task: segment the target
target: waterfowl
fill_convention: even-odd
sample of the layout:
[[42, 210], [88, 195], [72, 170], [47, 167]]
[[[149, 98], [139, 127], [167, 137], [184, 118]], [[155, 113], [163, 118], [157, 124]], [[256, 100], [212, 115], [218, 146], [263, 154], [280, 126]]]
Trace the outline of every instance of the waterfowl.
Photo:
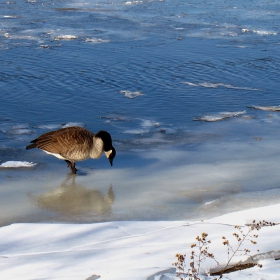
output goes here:
[[68, 166], [71, 170], [73, 174], [76, 174], [77, 170], [75, 166], [75, 161], [82, 161], [91, 158], [95, 159], [100, 158], [103, 152], [104, 152], [109, 161], [112, 167], [113, 163], [113, 160], [116, 154], [115, 148], [112, 146], [112, 142], [111, 135], [106, 131], [102, 130], [95, 134], [88, 130], [81, 127], [75, 126], [60, 129], [55, 131], [48, 132], [31, 141], [31, 145], [26, 146], [26, 150], [27, 149], [37, 148], [60, 159], [65, 160]]

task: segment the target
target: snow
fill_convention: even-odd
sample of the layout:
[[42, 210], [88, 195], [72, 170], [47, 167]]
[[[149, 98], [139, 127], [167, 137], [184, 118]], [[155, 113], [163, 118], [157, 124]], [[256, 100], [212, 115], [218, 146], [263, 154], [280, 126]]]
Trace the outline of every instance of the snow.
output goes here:
[[[23, 279], [23, 275], [29, 279], [145, 279], [155, 280], [160, 279], [170, 280], [175, 278], [175, 269], [172, 265], [176, 260], [175, 256], [177, 253], [190, 255], [190, 244], [196, 242], [195, 237], [206, 231], [210, 240], [209, 252], [213, 253], [220, 263], [225, 263], [227, 259], [227, 251], [226, 246], [222, 245], [222, 236], [226, 236], [234, 246], [234, 238], [232, 234], [237, 230], [233, 227], [237, 224], [246, 232], [245, 224], [250, 223], [254, 220], [265, 220], [280, 223], [280, 217], [279, 212], [280, 204], [232, 213], [206, 220], [194, 222], [182, 221], [119, 221], [90, 224], [14, 224], [0, 228], [0, 245], [1, 251], [0, 274], [2, 279]], [[256, 233], [259, 235], [256, 246], [247, 241], [244, 247], [250, 249], [252, 255], [256, 255], [256, 262], [263, 264], [262, 268], [256, 266], [252, 268], [231, 273], [229, 276], [231, 280], [250, 279], [279, 279], [280, 271], [279, 261], [272, 259], [280, 255], [280, 246], [279, 225], [271, 227], [264, 227]], [[201, 279], [214, 279], [205, 274], [211, 268], [215, 268], [215, 264], [210, 261], [203, 262]], [[238, 256], [233, 261], [244, 261], [248, 257]]]
[[2, 163], [0, 166], [0, 168], [11, 168], [28, 167], [33, 167], [37, 164], [36, 163], [23, 161], [9, 161]]

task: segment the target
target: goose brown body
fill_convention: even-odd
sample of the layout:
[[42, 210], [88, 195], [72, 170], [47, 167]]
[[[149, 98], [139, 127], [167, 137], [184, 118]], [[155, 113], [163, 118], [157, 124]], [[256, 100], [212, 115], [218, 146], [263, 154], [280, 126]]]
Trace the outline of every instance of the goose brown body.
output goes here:
[[75, 126], [77, 127], [72, 127], [64, 128], [54, 131], [48, 132], [31, 141], [32, 144], [28, 145], [25, 149], [39, 148], [47, 153], [57, 157], [57, 158], [65, 160], [71, 169], [73, 173], [76, 173], [75, 162], [85, 160], [89, 158], [99, 158], [104, 151], [111, 164], [111, 166], [116, 153], [112, 143], [111, 137], [109, 133], [105, 131], [100, 131], [96, 134], [94, 134], [90, 131], [84, 128]]

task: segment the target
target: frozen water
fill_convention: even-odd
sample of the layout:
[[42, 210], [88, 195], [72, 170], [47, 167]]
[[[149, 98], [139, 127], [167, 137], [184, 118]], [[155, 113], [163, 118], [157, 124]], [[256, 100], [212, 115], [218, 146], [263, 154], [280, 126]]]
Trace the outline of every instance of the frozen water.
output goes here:
[[69, 122], [65, 124], [61, 127], [63, 128], [76, 126], [85, 127], [86, 125], [86, 123], [84, 122]]
[[276, 112], [280, 111], [280, 106], [248, 106], [249, 108], [261, 110], [268, 111]]
[[97, 44], [104, 43], [108, 43], [111, 41], [109, 40], [102, 39], [100, 38], [85, 38], [85, 42], [91, 42]]
[[[234, 3], [227, 1], [166, 1], [55, 1], [54, 0], [5, 2], [1, 3], [0, 30], [0, 58], [1, 62], [0, 81], [0, 157], [1, 161], [37, 162], [36, 168], [17, 169], [2, 168], [0, 177], [1, 223], [5, 224], [17, 221], [51, 221], [86, 222], [140, 219], [144, 220], [198, 218], [268, 203], [274, 203], [279, 199], [278, 172], [280, 127], [278, 107], [280, 103], [279, 86], [279, 64], [280, 60], [279, 41], [280, 4], [276, 1], [238, 1]], [[76, 164], [79, 170], [75, 183], [65, 186], [64, 182], [68, 170], [65, 163], [47, 155], [38, 149], [24, 150], [30, 141], [43, 133], [61, 128], [65, 124], [83, 126], [94, 132], [105, 130], [110, 131], [117, 154], [112, 169], [104, 155], [97, 161], [89, 160]], [[111, 185], [115, 198], [107, 212], [90, 211], [93, 204], [109, 206], [107, 195]], [[78, 211], [67, 216], [67, 205]], [[257, 110], [245, 110], [252, 103]], [[86, 197], [92, 202], [86, 205]], [[63, 209], [58, 208], [63, 201]]]
[[135, 129], [125, 130], [124, 133], [133, 134], [141, 134], [149, 132], [149, 130], [148, 129], [144, 129], [138, 128], [140, 129]]
[[4, 132], [7, 134], [14, 135], [30, 134], [34, 134], [34, 131], [30, 129], [22, 128], [18, 128], [20, 129], [12, 129]]
[[133, 91], [124, 90], [119, 91], [126, 97], [132, 99], [133, 99], [142, 95], [144, 95], [144, 94], [138, 91], [132, 92]]
[[243, 90], [250, 90], [257, 91], [262, 89], [251, 88], [247, 87], [239, 87], [229, 84], [217, 83], [203, 82], [195, 84], [196, 83], [187, 82], [183, 82], [186, 84], [190, 86], [199, 86], [207, 88], [217, 88], [222, 87], [230, 89]]
[[62, 125], [58, 124], [45, 124], [41, 125], [36, 126], [40, 129], [56, 130], [62, 127]]
[[29, 167], [33, 167], [37, 164], [35, 163], [23, 161], [8, 161], [3, 163], [0, 166], [2, 168], [12, 168]]
[[213, 122], [222, 120], [227, 119], [233, 117], [237, 117], [246, 113], [245, 109], [244, 111], [236, 112], [222, 112], [218, 114], [214, 115], [205, 115], [194, 118], [195, 121], [200, 121]]
[[24, 124], [18, 123], [12, 123], [5, 121], [0, 123], [0, 130], [3, 134], [10, 135], [26, 135], [33, 134], [34, 132], [34, 130], [30, 129], [30, 128], [29, 124], [22, 123]]
[[62, 40], [69, 40], [78, 39], [78, 36], [72, 35], [60, 35], [56, 37], [53, 39], [57, 41]]

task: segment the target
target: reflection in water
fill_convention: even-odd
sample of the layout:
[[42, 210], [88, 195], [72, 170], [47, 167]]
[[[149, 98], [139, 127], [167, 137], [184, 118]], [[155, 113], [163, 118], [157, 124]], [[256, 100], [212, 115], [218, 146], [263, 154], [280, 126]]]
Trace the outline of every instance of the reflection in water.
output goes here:
[[[76, 175], [69, 174], [59, 187], [53, 190], [47, 192], [43, 194], [37, 196], [33, 195], [28, 195], [32, 200], [38, 207], [62, 214], [71, 215], [81, 215], [86, 214], [91, 212], [95, 214], [111, 214], [111, 208], [115, 200], [115, 196], [111, 185], [106, 195], [104, 195], [98, 190], [92, 190], [80, 185], [75, 183]], [[71, 183], [69, 184], [70, 179]]]

